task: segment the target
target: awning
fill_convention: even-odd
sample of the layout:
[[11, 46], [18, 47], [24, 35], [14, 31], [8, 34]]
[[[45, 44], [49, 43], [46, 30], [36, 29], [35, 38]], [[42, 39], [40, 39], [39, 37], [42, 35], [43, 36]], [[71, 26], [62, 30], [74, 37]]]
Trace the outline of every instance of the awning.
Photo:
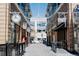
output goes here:
[[62, 30], [65, 29], [65, 23], [63, 21], [62, 23], [58, 25], [58, 26], [54, 28], [54, 31]]

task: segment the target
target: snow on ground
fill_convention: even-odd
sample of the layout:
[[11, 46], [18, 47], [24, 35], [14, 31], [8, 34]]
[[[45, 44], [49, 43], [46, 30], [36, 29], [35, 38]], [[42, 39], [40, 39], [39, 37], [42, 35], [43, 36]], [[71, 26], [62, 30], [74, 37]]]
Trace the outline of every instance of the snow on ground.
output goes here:
[[63, 49], [58, 49], [57, 47], [57, 53], [56, 51], [55, 56], [76, 56], [72, 54]]
[[23, 56], [76, 56], [71, 54], [70, 53], [63, 49], [57, 49], [57, 53], [55, 53], [50, 49], [52, 48], [43, 44], [37, 43], [39, 44], [30, 44], [27, 48], [26, 46], [25, 52]]

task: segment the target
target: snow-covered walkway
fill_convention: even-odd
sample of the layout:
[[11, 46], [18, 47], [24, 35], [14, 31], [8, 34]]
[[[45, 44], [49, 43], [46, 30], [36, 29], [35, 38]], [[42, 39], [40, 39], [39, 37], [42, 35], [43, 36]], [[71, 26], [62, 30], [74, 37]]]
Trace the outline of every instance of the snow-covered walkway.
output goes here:
[[39, 44], [30, 44], [27, 48], [26, 46], [25, 52], [23, 56], [75, 56], [71, 54], [63, 49], [57, 49], [57, 53], [55, 53], [50, 49], [52, 48], [43, 44], [37, 43]]

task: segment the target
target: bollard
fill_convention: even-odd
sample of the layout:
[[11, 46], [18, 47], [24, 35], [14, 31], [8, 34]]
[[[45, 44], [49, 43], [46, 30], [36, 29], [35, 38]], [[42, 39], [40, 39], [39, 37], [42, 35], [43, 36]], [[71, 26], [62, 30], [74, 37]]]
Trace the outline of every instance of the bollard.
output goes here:
[[6, 56], [8, 56], [7, 53], [7, 42], [6, 45], [6, 51], [5, 49], [6, 53], [5, 51]]

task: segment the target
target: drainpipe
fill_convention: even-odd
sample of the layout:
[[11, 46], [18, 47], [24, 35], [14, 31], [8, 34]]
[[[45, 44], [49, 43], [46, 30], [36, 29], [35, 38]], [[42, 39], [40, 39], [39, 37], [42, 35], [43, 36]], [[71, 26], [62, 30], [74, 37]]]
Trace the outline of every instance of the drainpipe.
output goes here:
[[70, 2], [68, 5], [68, 10], [69, 8], [68, 13], [68, 19], [67, 24], [68, 22], [67, 27], [67, 48], [69, 51], [73, 51], [74, 49], [73, 38], [74, 40], [73, 36], [74, 38], [73, 31], [73, 25], [72, 12], [72, 4]]

